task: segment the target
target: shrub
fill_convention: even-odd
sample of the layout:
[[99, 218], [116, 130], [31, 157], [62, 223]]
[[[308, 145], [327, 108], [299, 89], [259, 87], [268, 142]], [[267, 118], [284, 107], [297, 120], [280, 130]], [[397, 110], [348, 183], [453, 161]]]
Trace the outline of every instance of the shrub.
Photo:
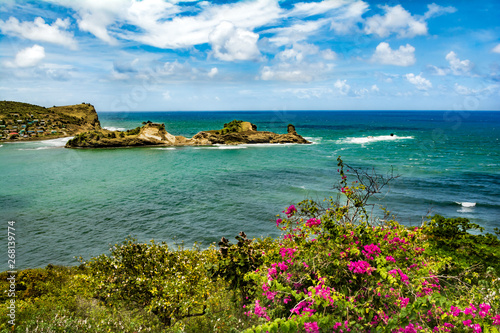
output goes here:
[[110, 250], [112, 254], [99, 256], [85, 263], [90, 272], [92, 284], [98, 298], [110, 305], [116, 302], [126, 301], [133, 307], [143, 308], [148, 312], [154, 314], [167, 326], [180, 319], [204, 314], [206, 307], [206, 302], [213, 291], [213, 285], [205, 266], [213, 264], [216, 257], [215, 249], [201, 251], [197, 245], [192, 249], [185, 249], [181, 246], [172, 252], [165, 243], [140, 244], [133, 239], [128, 239], [120, 245], [116, 245]]

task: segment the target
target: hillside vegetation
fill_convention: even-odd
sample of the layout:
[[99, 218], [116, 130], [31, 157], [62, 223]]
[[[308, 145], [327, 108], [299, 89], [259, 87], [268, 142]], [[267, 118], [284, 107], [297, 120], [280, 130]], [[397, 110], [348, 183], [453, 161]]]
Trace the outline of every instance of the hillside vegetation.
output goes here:
[[[17, 275], [17, 331], [22, 332], [303, 332], [500, 332], [500, 242], [497, 236], [489, 234], [483, 235], [479, 226], [463, 218], [430, 217], [418, 227], [406, 227], [393, 220], [388, 213], [383, 219], [375, 219], [371, 214], [370, 197], [377, 196], [394, 177], [390, 175], [384, 176], [352, 169], [338, 159], [338, 197], [331, 197], [320, 203], [308, 200], [289, 206], [277, 215], [276, 226], [283, 233], [279, 238], [251, 239], [242, 231], [233, 242], [223, 237], [217, 246], [202, 249], [197, 245], [189, 249], [181, 245], [172, 249], [162, 242], [145, 244], [129, 239], [112, 247], [110, 253], [86, 260], [80, 258], [81, 266], [23, 270]], [[12, 329], [7, 322], [7, 305], [9, 300], [4, 293], [0, 310], [0, 328], [6, 332]], [[4, 291], [8, 289], [7, 272], [0, 277]]]
[[26, 103], [7, 101], [0, 101], [0, 139], [13, 141], [26, 140], [36, 140], [47, 139], [70, 136], [86, 131], [101, 129], [96, 110], [92, 105], [84, 103], [76, 105], [58, 106], [47, 108]]

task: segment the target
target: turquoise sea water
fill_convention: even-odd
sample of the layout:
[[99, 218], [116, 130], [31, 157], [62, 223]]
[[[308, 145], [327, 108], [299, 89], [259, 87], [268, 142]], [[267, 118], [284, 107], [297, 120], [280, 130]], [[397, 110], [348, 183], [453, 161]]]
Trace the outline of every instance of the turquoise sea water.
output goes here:
[[[188, 246], [197, 241], [206, 246], [224, 236], [231, 239], [240, 231], [244, 231], [251, 237], [278, 236], [274, 221], [276, 215], [290, 204], [306, 198], [321, 199], [334, 194], [333, 185], [338, 182], [336, 160], [340, 154], [345, 162], [358, 168], [373, 168], [381, 174], [393, 170], [402, 176], [392, 183], [389, 192], [381, 200], [403, 224], [418, 225], [429, 211], [447, 216], [467, 217], [491, 231], [500, 224], [500, 112], [341, 112], [188, 112], [98, 113], [103, 127], [125, 129], [133, 128], [148, 120], [165, 123], [167, 131], [175, 135], [191, 136], [202, 130], [221, 128], [223, 124], [237, 118], [257, 124], [258, 129], [285, 133], [287, 123], [295, 124], [297, 132], [315, 143], [311, 145], [260, 145], [160, 148], [132, 148], [89, 150], [75, 150], [62, 148], [67, 139], [35, 142], [0, 144], [0, 228], [7, 230], [7, 221], [16, 221], [16, 268], [42, 267], [48, 264], [77, 264], [75, 256], [91, 257], [108, 251], [109, 245], [121, 242], [130, 234], [142, 241], [184, 241]], [[0, 258], [0, 271], [7, 270], [7, 255], [4, 260]], [[7, 249], [7, 236], [0, 239], [0, 248]]]

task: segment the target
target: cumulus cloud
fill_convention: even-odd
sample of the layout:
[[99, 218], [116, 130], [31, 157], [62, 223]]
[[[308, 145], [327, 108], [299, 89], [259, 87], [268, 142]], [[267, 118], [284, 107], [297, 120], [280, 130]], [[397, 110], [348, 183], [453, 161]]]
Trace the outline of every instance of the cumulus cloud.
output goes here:
[[444, 76], [448, 74], [449, 74], [450, 71], [449, 68], [439, 67], [433, 65], [429, 65], [428, 67], [432, 74], [439, 76]]
[[52, 24], [46, 24], [44, 19], [38, 17], [32, 22], [26, 21], [21, 23], [17, 18], [11, 17], [6, 21], [0, 20], [0, 30], [3, 34], [41, 42], [46, 42], [65, 46], [73, 50], [77, 48], [77, 43], [73, 38], [73, 34], [67, 31], [70, 25], [69, 18], [62, 20], [59, 18]]
[[469, 75], [474, 66], [474, 64], [469, 60], [460, 60], [456, 54], [456, 53], [452, 51], [447, 54], [445, 58], [449, 63], [451, 72], [455, 75]]
[[21, 68], [32, 67], [36, 66], [39, 62], [45, 58], [45, 51], [43, 47], [35, 44], [34, 46], [26, 48], [18, 52], [15, 57], [14, 62], [8, 62], [5, 64], [9, 67], [17, 67]]
[[327, 58], [332, 58], [333, 54], [327, 50], [322, 51], [315, 45], [303, 43], [299, 43], [278, 53], [275, 57], [276, 64], [270, 66], [266, 66], [261, 70], [260, 79], [265, 80], [295, 81], [302, 82], [308, 82], [319, 79], [329, 72], [333, 69], [333, 64], [324, 62], [318, 59], [320, 57], [325, 59], [325, 53]]
[[321, 57], [326, 60], [336, 60], [337, 58], [337, 54], [333, 51], [329, 49], [327, 49], [322, 51], [321, 52]]
[[492, 50], [492, 52], [499, 53], [500, 53], [500, 44], [497, 44]]
[[375, 34], [381, 37], [387, 37], [392, 34], [396, 34], [397, 36], [402, 38], [409, 37], [413, 37], [419, 35], [426, 35], [428, 31], [427, 24], [424, 20], [418, 19], [413, 16], [400, 5], [392, 7], [386, 5], [387, 6], [382, 6], [386, 14], [382, 16], [378, 14], [370, 17], [366, 20], [365, 31], [368, 34]]
[[209, 41], [212, 47], [213, 53], [216, 58], [226, 61], [245, 60], [257, 60], [260, 56], [260, 52], [257, 46], [257, 42], [259, 38], [259, 35], [250, 31], [235, 27], [231, 22], [224, 21], [219, 24], [209, 36]]
[[336, 87], [337, 92], [341, 94], [342, 95], [347, 95], [349, 92], [351, 88], [349, 84], [347, 84], [347, 80], [342, 80], [338, 79], [334, 84], [335, 89]]
[[405, 75], [406, 79], [412, 84], [416, 86], [417, 89], [426, 91], [432, 87], [432, 83], [428, 80], [423, 77], [421, 72], [419, 75], [412, 74], [414, 73], [410, 73]]
[[374, 92], [379, 92], [380, 90], [377, 85], [373, 84], [375, 85], [372, 85], [371, 90]]
[[375, 52], [372, 58], [373, 61], [386, 65], [407, 66], [413, 65], [416, 61], [414, 53], [415, 52], [415, 48], [409, 44], [406, 44], [406, 46], [401, 46], [396, 50], [391, 49], [389, 44], [385, 42], [381, 42], [376, 48]]
[[211, 78], [215, 77], [218, 73], [218, 69], [215, 67], [211, 68], [211, 69], [207, 75]]

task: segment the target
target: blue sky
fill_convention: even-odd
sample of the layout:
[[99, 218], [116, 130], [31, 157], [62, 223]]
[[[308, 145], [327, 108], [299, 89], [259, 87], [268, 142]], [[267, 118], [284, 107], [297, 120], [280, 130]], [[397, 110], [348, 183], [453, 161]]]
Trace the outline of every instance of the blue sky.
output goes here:
[[0, 99], [20, 101], [46, 106], [91, 102], [100, 111], [253, 110], [500, 110], [500, 4], [499, 0], [397, 1], [360, 1], [356, 0], [300, 1], [253, 0], [249, 1], [101, 0], [54, 0], [20, 1], [3, 0], [0, 4]]

